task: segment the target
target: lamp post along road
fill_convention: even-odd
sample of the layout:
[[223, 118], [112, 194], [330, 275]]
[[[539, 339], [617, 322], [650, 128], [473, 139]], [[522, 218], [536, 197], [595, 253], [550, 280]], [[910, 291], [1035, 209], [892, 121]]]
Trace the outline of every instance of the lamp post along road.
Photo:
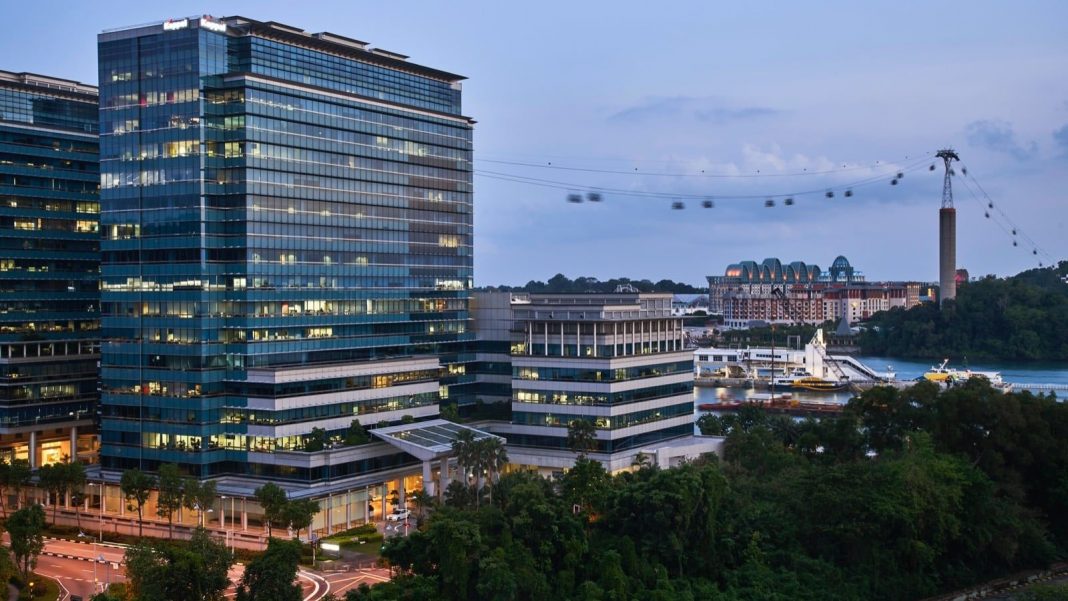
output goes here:
[[95, 483], [88, 483], [89, 486], [94, 487], [100, 487], [100, 492], [99, 496], [100, 502], [100, 506], [98, 526], [99, 534], [99, 541], [103, 543], [103, 518], [105, 503], [105, 484], [103, 481], [99, 484]]
[[110, 585], [110, 562], [106, 562], [106, 561], [102, 554], [99, 554], [95, 563], [94, 561], [94, 576], [96, 579], [96, 563], [106, 563], [106, 571], [107, 577], [105, 583], [102, 584], [101, 592], [106, 591]]
[[231, 552], [233, 552], [235, 547], [234, 535], [233, 531], [235, 515], [235, 499], [233, 496], [229, 497], [231, 504], [230, 522], [228, 527], [226, 522], [225, 505], [225, 501], [228, 497], [224, 495], [221, 496], [222, 503], [220, 504], [221, 518], [221, 525], [225, 532], [226, 536], [230, 544]]

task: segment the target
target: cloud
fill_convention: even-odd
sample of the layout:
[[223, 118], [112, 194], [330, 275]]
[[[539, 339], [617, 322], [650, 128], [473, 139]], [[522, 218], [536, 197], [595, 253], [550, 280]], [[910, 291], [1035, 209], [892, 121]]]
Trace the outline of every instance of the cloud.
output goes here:
[[1028, 144], [1023, 144], [1018, 140], [1011, 124], [1000, 120], [979, 120], [966, 125], [967, 141], [974, 146], [985, 148], [993, 151], [1005, 153], [1021, 161], [1033, 158], [1037, 152], [1037, 143], [1032, 141]]
[[1054, 140], [1063, 150], [1068, 151], [1068, 125], [1065, 125], [1052, 133]]
[[665, 118], [686, 118], [705, 123], [718, 124], [777, 115], [782, 111], [772, 108], [760, 106], [739, 107], [731, 106], [719, 99], [707, 97], [688, 97], [679, 96], [670, 98], [658, 97], [651, 98], [639, 104], [615, 113], [608, 118], [609, 122], [624, 123], [636, 123]]

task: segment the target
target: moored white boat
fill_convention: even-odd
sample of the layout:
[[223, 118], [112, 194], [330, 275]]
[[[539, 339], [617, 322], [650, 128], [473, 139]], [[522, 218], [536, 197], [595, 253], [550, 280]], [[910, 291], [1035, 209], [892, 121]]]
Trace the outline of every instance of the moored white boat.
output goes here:
[[1006, 391], [1012, 389], [1012, 384], [1004, 381], [1000, 372], [992, 371], [973, 371], [968, 369], [960, 370], [948, 367], [948, 358], [939, 365], [935, 366], [922, 375], [923, 379], [948, 386], [964, 382], [973, 378], [980, 378], [986, 380], [992, 387]]

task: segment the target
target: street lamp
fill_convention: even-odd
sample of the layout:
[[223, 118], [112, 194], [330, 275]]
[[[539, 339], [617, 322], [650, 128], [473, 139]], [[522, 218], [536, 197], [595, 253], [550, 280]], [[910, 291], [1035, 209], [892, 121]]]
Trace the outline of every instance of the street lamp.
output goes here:
[[202, 511], [200, 506], [198, 503], [194, 503], [193, 509], [198, 511], [198, 526], [204, 526], [203, 517], [203, 513], [213, 513], [213, 509], [209, 507]]
[[228, 497], [222, 494], [221, 498], [223, 502], [221, 505], [222, 519], [222, 524], [227, 536], [230, 540], [231, 548], [232, 553], [235, 547], [234, 540], [234, 535], [233, 530], [235, 514], [235, 499], [233, 496], [229, 497], [231, 503], [230, 524], [228, 529], [226, 522], [225, 505], [225, 501]]
[[105, 504], [105, 485], [103, 481], [99, 484], [91, 482], [87, 484], [92, 487], [100, 486], [100, 492], [99, 496], [100, 500], [99, 525], [98, 527], [99, 531], [99, 539], [101, 543], [103, 539], [103, 516]]
[[98, 564], [101, 562], [98, 560], [102, 559], [102, 554], [100, 554], [96, 542], [93, 543], [94, 549], [94, 553], [98, 555], [98, 559], [93, 561], [94, 569], [94, 591], [99, 584], [98, 571]]
[[99, 554], [97, 560], [101, 563], [106, 563], [106, 572], [107, 576], [105, 584], [103, 590], [107, 590], [110, 585], [110, 562], [106, 561], [102, 554]]

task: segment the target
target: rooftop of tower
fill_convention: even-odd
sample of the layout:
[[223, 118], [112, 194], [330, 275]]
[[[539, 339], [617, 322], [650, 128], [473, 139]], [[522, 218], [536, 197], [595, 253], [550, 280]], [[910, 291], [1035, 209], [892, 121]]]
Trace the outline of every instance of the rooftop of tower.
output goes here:
[[215, 17], [204, 15], [185, 17], [106, 30], [99, 36], [102, 41], [147, 35], [165, 29], [176, 29], [194, 26], [201, 27], [203, 22], [225, 24], [227, 33], [239, 35], [254, 35], [362, 61], [416, 74], [450, 83], [455, 85], [468, 78], [464, 76], [410, 62], [407, 55], [379, 48], [370, 47], [369, 43], [329, 32], [311, 33], [297, 27], [272, 21], [261, 21], [241, 16]]
[[92, 85], [56, 77], [36, 74], [27, 72], [13, 72], [0, 70], [0, 85], [17, 87], [32, 91], [39, 91], [45, 93], [53, 93], [61, 92], [70, 94], [96, 96], [98, 92], [98, 87]]

